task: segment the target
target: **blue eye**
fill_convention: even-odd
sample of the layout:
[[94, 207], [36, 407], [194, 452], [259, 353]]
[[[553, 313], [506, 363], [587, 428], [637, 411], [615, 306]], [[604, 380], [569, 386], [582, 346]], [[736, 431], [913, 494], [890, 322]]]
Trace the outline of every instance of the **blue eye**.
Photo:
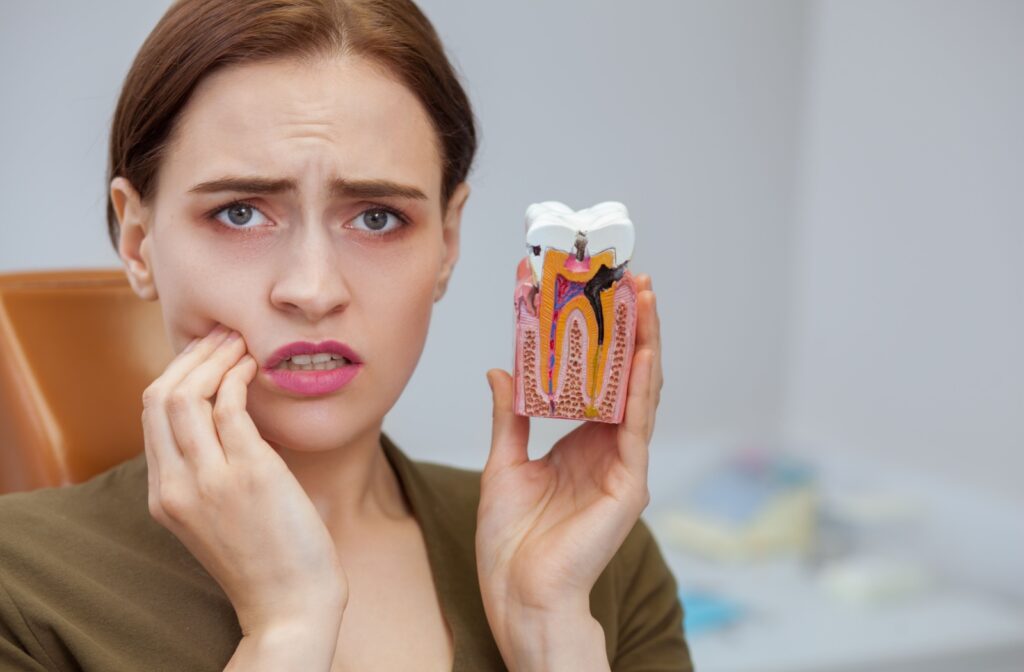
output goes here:
[[406, 225], [404, 218], [397, 212], [388, 208], [377, 206], [362, 212], [354, 221], [362, 226], [367, 231], [379, 234], [384, 234], [389, 233], [402, 226]]
[[[255, 228], [257, 227], [248, 225], [256, 221], [258, 225], [260, 216], [265, 220], [265, 216], [254, 206], [248, 203], [242, 202], [235, 202], [226, 206], [214, 213], [214, 218], [229, 228], [244, 229]], [[227, 216], [227, 221], [219, 216], [225, 212]]]

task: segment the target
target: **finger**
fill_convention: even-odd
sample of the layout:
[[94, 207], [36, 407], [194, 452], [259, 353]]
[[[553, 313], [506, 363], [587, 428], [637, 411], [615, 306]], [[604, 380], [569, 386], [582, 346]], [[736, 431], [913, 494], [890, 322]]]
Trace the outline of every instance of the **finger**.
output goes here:
[[163, 381], [167, 390], [173, 389], [182, 380], [197, 366], [208, 358], [230, 334], [231, 329], [222, 324], [218, 323], [208, 334], [195, 340], [183, 349], [166, 368], [159, 380]]
[[158, 378], [151, 383], [143, 393], [143, 425], [147, 440], [147, 463], [154, 475], [178, 473], [186, 467], [184, 455], [176, 442], [165, 407], [170, 394], [187, 374], [209, 355], [227, 335], [230, 330], [219, 324], [204, 337], [195, 339], [179, 353]]
[[212, 416], [212, 398], [216, 393], [226, 372], [245, 354], [245, 343], [238, 333], [233, 331], [208, 358], [193, 369], [169, 395], [167, 407], [173, 433], [186, 460], [199, 472], [225, 465], [227, 459], [218, 437]]
[[[654, 293], [649, 290], [642, 290], [637, 297], [637, 335], [629, 379], [624, 417], [619, 429], [619, 435], [623, 461], [632, 472], [635, 468], [637, 473], [646, 472], [648, 446], [654, 414], [653, 410], [654, 402], [653, 392], [656, 367], [658, 363], [659, 338]], [[643, 284], [649, 283], [649, 278], [644, 278]]]
[[657, 408], [660, 403], [660, 399], [663, 382], [662, 359], [662, 342], [660, 328], [660, 318], [657, 308], [657, 298], [652, 290], [648, 323], [650, 347], [653, 349], [654, 359], [652, 366], [651, 394], [649, 432], [653, 434]]
[[656, 351], [660, 349], [660, 333], [655, 304], [655, 296], [652, 290], [647, 289], [637, 292], [637, 317], [636, 348], [648, 347]]
[[635, 349], [647, 348], [651, 349], [654, 358], [651, 389], [653, 394], [652, 413], [660, 398], [660, 393], [662, 382], [660, 321], [657, 311], [656, 296], [652, 290], [646, 289], [637, 294], [637, 325]]
[[513, 406], [513, 379], [506, 371], [499, 369], [492, 369], [487, 372], [487, 378], [491, 388], [493, 409], [492, 420], [492, 446], [484, 471], [498, 470], [528, 462], [529, 418], [515, 414]]
[[617, 434], [620, 456], [628, 471], [641, 479], [646, 479], [648, 464], [649, 420], [650, 389], [653, 365], [653, 353], [647, 347], [636, 351], [634, 355], [628, 384], [626, 406], [622, 423], [619, 425]]
[[144, 390], [142, 420], [148, 477], [151, 492], [158, 493], [161, 477], [174, 478], [186, 469], [185, 458], [175, 439], [165, 407], [166, 400], [170, 392], [191, 368], [226, 336], [229, 330], [218, 324], [207, 336], [193, 339], [161, 374]]
[[[183, 458], [177, 448], [165, 416], [160, 420], [153, 408], [149, 407], [144, 404], [142, 415], [142, 421], [144, 437], [144, 451], [146, 456], [148, 491], [151, 498], [158, 498], [160, 492], [161, 466], [166, 477], [170, 477], [174, 474], [180, 472], [183, 467]], [[173, 457], [160, 459], [157, 455], [173, 455]]]
[[147, 478], [150, 501], [160, 501], [160, 483], [168, 481], [179, 481], [188, 470], [188, 465], [175, 437], [165, 404], [170, 391], [179, 383], [182, 377], [215, 347], [229, 333], [227, 328], [219, 324], [205, 336], [193, 339], [162, 373], [144, 390], [142, 420], [147, 469]]
[[216, 396], [212, 415], [220, 443], [223, 448], [227, 461], [256, 457], [263, 440], [254, 422], [246, 409], [247, 401], [247, 389], [258, 370], [258, 364], [250, 354], [246, 354], [225, 375]]
[[636, 286], [636, 291], [638, 292], [651, 289], [651, 277], [647, 274], [637, 274], [634, 279]]
[[[654, 401], [648, 407], [649, 417], [649, 432], [652, 433], [656, 414], [656, 409], [660, 402], [660, 392], [663, 384], [661, 359], [660, 318], [658, 317], [656, 300], [653, 291], [653, 280], [649, 274], [638, 274], [635, 278], [638, 306], [638, 318], [636, 347], [651, 347], [654, 353], [654, 357], [651, 389]], [[640, 297], [648, 293], [651, 297], [650, 311], [641, 311], [639, 304], [647, 300]]]
[[649, 408], [651, 429], [653, 431], [654, 413], [662, 395], [663, 376], [662, 371], [662, 323], [657, 313], [657, 298], [653, 291], [645, 290], [637, 296], [637, 348], [645, 347], [650, 349], [653, 354], [654, 361], [651, 373], [651, 403]]

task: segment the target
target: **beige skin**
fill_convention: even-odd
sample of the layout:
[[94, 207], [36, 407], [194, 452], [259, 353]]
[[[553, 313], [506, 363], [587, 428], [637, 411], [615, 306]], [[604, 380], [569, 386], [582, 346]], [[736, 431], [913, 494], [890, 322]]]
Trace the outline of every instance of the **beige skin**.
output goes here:
[[[196, 91], [162, 165], [155, 200], [143, 204], [127, 180], [114, 178], [110, 191], [122, 228], [119, 250], [133, 288], [144, 299], [160, 298], [168, 336], [178, 356], [146, 392], [144, 418], [152, 516], [178, 536], [223, 588], [235, 608], [245, 636], [229, 669], [452, 669], [452, 639], [438, 604], [422, 537], [379, 445], [381, 423], [411, 376], [422, 351], [434, 302], [442, 297], [458, 255], [459, 225], [469, 186], [460, 183], [446, 211], [440, 208], [441, 162], [430, 120], [411, 92], [367, 61], [341, 57], [313, 62], [286, 61], [235, 66], [209, 77]], [[494, 408], [491, 450], [482, 478], [476, 542], [478, 577], [489, 625], [509, 669], [608, 669], [602, 629], [589, 613], [588, 592], [650, 500], [647, 488], [648, 449], [662, 385], [659, 324], [649, 276], [637, 276], [638, 331], [623, 424], [585, 423], [567, 434], [542, 459], [527, 459], [529, 421], [512, 413], [512, 381], [507, 371], [490, 370]], [[298, 397], [275, 388], [260, 367], [274, 349], [293, 340], [348, 342], [365, 366], [345, 389], [317, 398]], [[387, 180], [422, 191], [424, 199], [332, 197], [326, 186], [335, 178]], [[294, 179], [295, 193], [189, 193], [194, 185], [230, 175]], [[381, 204], [407, 210], [411, 225], [386, 238], [376, 238], [363, 216]], [[246, 232], [231, 230], [228, 211], [204, 215], [240, 196], [257, 208]], [[234, 341], [212, 329], [221, 324], [240, 333]]]

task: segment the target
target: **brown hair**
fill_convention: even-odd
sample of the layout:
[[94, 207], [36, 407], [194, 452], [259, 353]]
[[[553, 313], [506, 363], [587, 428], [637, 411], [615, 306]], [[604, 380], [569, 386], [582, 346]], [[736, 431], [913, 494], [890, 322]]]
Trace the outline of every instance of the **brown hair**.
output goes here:
[[[230, 65], [278, 58], [346, 54], [365, 57], [385, 67], [412, 91], [424, 106], [438, 135], [442, 160], [442, 211], [457, 185], [467, 177], [477, 148], [477, 134], [471, 105], [431, 23], [412, 0], [177, 0], [166, 12], [142, 45], [125, 79], [113, 118], [106, 185], [116, 176], [124, 176], [147, 202], [154, 193], [158, 168], [181, 112], [198, 83], [217, 69]], [[107, 203], [108, 234], [116, 250], [121, 229], [108, 190]]]

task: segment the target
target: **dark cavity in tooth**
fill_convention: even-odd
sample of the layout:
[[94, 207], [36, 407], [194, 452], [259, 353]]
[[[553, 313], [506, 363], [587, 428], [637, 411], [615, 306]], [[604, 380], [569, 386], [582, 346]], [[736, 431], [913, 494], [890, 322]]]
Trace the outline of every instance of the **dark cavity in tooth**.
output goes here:
[[586, 284], [583, 291], [593, 309], [598, 327], [598, 347], [604, 343], [604, 322], [602, 305], [600, 301], [600, 294], [622, 278], [626, 269], [628, 261], [614, 268], [610, 268], [603, 264], [591, 279]]

